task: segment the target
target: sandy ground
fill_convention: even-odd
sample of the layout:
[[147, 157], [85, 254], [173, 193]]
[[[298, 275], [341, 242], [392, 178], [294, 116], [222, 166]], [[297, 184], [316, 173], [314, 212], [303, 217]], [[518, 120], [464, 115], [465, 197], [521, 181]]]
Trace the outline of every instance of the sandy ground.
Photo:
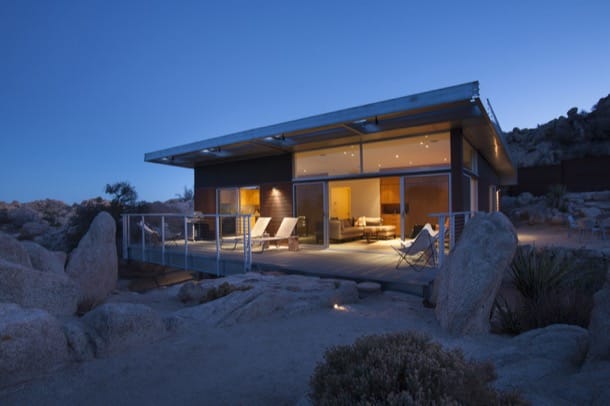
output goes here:
[[[413, 330], [427, 332], [445, 345], [462, 347], [467, 355], [481, 358], [505, 341], [506, 337], [490, 336], [457, 339], [449, 337], [439, 329], [432, 310], [423, 307], [420, 298], [400, 293], [388, 292], [378, 296], [364, 299], [347, 307], [345, 311], [326, 309], [291, 317], [272, 318], [223, 328], [210, 328], [192, 322], [169, 338], [106, 358], [73, 365], [36, 380], [0, 391], [0, 405], [36, 405], [40, 404], [85, 405], [127, 405], [144, 404], [167, 405], [292, 405], [303, 399], [308, 390], [308, 382], [317, 362], [322, 360], [324, 352], [329, 346], [351, 343], [358, 337], [369, 334]], [[168, 297], [176, 287], [139, 296], [139, 302], [147, 302], [160, 311], [169, 311], [178, 305]]]

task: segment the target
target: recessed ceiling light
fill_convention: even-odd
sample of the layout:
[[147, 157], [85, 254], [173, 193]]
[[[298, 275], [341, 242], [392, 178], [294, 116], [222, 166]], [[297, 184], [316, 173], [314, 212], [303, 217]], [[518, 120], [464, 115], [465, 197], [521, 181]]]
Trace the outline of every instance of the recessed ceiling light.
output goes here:
[[395, 157], [397, 160], [399, 158], [399, 154], [396, 154]]

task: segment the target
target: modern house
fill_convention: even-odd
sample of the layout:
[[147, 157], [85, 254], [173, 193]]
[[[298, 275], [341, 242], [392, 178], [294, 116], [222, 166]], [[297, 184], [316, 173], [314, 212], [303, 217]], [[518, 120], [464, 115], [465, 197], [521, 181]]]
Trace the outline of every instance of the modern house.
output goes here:
[[[147, 162], [194, 169], [195, 211], [207, 214], [249, 214], [272, 218], [267, 231], [273, 235], [283, 217], [300, 217], [295, 231], [301, 243], [325, 247], [348, 238], [348, 231], [360, 217], [381, 218], [384, 225], [395, 226], [384, 237], [409, 237], [419, 224], [439, 222], [432, 214], [468, 211], [498, 211], [500, 186], [516, 183], [516, 170], [491, 107], [489, 113], [479, 96], [478, 81], [318, 115], [195, 142], [145, 154]], [[215, 223], [211, 221], [199, 228], [199, 237], [215, 235]], [[238, 232], [235, 221], [222, 221], [220, 233]], [[356, 232], [350, 238], [364, 238]]]

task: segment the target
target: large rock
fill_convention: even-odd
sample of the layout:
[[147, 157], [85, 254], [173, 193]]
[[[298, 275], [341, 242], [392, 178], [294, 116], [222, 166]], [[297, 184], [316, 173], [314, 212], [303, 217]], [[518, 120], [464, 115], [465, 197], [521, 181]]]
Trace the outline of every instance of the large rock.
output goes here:
[[19, 238], [22, 240], [31, 240], [38, 236], [42, 235], [47, 231], [49, 227], [47, 223], [43, 222], [26, 222], [21, 228], [19, 232]]
[[0, 259], [0, 302], [16, 303], [27, 308], [36, 308], [43, 309], [55, 315], [73, 315], [76, 311], [80, 293], [78, 285], [64, 274], [39, 271]]
[[25, 309], [15, 304], [9, 303], [0, 303], [0, 386], [6, 386], [17, 383], [48, 372], [61, 366], [69, 360], [66, 339], [58, 320], [45, 311], [38, 309]]
[[7, 261], [28, 267], [32, 267], [32, 265], [29, 254], [23, 245], [15, 238], [5, 233], [0, 232], [0, 259], [3, 259]]
[[607, 281], [604, 287], [594, 295], [594, 307], [591, 314], [591, 318], [589, 326], [590, 338], [590, 346], [588, 356], [588, 360], [605, 360], [610, 361], [610, 282]]
[[342, 305], [359, 301], [357, 284], [351, 281], [328, 279], [295, 275], [285, 275], [281, 276], [252, 273], [242, 275], [236, 275], [221, 279], [200, 282], [201, 289], [195, 289], [191, 286], [181, 290], [179, 295], [182, 301], [188, 297], [188, 301], [198, 302], [201, 298], [205, 297], [210, 290], [225, 282], [237, 288], [234, 292], [215, 300], [176, 312], [176, 316], [188, 319], [195, 319], [213, 325], [230, 325], [270, 317], [283, 317], [323, 308], [330, 308], [336, 304]]
[[122, 351], [132, 346], [149, 343], [165, 337], [169, 334], [165, 322], [158, 313], [146, 305], [127, 303], [106, 303], [94, 309], [82, 317], [82, 321], [89, 329], [94, 345], [96, 356], [104, 356]]
[[436, 303], [435, 315], [443, 328], [453, 333], [467, 334], [487, 333], [490, 329], [489, 318], [493, 303], [501, 284], [505, 269], [510, 264], [517, 246], [517, 237], [513, 226], [506, 216], [499, 212], [494, 213], [479, 213], [466, 224], [461, 237], [454, 250], [443, 264], [434, 283], [434, 291], [432, 301]]
[[541, 381], [555, 374], [559, 376], [563, 374], [576, 372], [586, 356], [588, 344], [588, 333], [586, 329], [573, 325], [555, 324], [544, 328], [531, 330], [514, 338], [505, 346], [501, 348], [495, 353], [491, 354], [491, 359], [497, 369], [498, 375], [497, 386], [504, 389], [530, 385], [534, 387], [539, 386]]
[[66, 269], [66, 273], [74, 279], [80, 286], [83, 295], [82, 299], [91, 300], [97, 302], [103, 301], [116, 286], [118, 275], [118, 261], [116, 245], [116, 224], [111, 215], [106, 212], [100, 212], [92, 222], [89, 229], [80, 241], [77, 247], [70, 255]]
[[25, 248], [29, 255], [32, 266], [34, 269], [46, 272], [51, 272], [64, 275], [64, 267], [67, 256], [64, 252], [58, 251], [50, 251], [35, 242], [27, 241], [23, 241], [21, 245]]

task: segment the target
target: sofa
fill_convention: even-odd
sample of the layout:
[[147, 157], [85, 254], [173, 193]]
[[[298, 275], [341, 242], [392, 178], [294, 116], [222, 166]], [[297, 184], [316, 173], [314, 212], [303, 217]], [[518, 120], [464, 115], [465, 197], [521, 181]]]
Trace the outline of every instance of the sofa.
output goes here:
[[349, 240], [353, 240], [362, 238], [364, 234], [364, 229], [353, 224], [351, 219], [341, 219], [331, 218], [329, 222], [329, 237], [331, 241], [336, 242], [340, 242]]
[[364, 217], [359, 217], [355, 224], [356, 226], [363, 227], [363, 234], [368, 240], [372, 238], [375, 239], [379, 239], [396, 238], [396, 225], [383, 225], [383, 219], [380, 217], [370, 217], [362, 216]]

